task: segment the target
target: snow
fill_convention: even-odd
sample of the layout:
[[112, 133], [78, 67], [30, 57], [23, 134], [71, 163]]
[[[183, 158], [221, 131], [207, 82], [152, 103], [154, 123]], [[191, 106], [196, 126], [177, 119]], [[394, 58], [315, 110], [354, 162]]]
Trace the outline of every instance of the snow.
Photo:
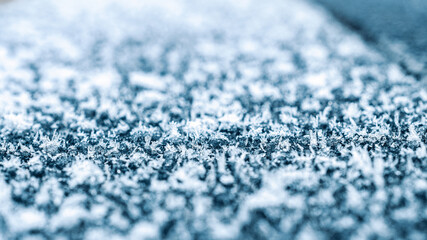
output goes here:
[[33, 238], [118, 239], [283, 239], [327, 239], [345, 237], [350, 239], [426, 237], [422, 225], [427, 213], [424, 199], [427, 183], [425, 179], [427, 94], [423, 75], [417, 79], [316, 5], [309, 1], [226, 1], [198, 2], [189, 0], [177, 1], [100, 1], [96, 0], [61, 2], [46, 0], [37, 1], [15, 0], [0, 7], [0, 235], [7, 239]]
[[140, 72], [132, 72], [130, 75], [129, 79], [131, 84], [149, 89], [160, 90], [164, 90], [167, 86], [164, 80], [153, 74], [148, 74]]

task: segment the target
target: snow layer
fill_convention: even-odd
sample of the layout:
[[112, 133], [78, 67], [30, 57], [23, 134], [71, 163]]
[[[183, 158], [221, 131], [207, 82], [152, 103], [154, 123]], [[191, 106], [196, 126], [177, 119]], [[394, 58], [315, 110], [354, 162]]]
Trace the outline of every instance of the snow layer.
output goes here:
[[410, 77], [396, 64], [385, 58], [311, 2], [296, 1], [135, 1], [92, 0], [62, 1], [47, 0], [33, 1], [17, 0], [0, 6], [0, 239], [164, 239], [427, 239], [427, 125], [427, 82]]

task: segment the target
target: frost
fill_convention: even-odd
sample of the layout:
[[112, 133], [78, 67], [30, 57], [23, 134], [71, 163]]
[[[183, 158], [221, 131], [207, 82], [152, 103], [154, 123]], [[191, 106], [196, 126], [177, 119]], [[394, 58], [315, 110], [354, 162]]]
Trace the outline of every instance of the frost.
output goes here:
[[149, 74], [138, 72], [132, 72], [129, 77], [130, 81], [131, 84], [142, 87], [148, 89], [160, 90], [164, 90], [167, 86], [165, 80], [153, 74]]
[[30, 117], [23, 114], [15, 114], [11, 113], [3, 116], [2, 122], [7, 128], [12, 129], [22, 130], [29, 129], [33, 124], [33, 119]]
[[70, 185], [73, 186], [77, 186], [75, 185], [86, 183], [91, 184], [95, 184], [103, 182], [105, 180], [103, 171], [96, 165], [90, 161], [88, 160], [83, 160], [83, 159], [76, 162], [70, 167], [66, 170], [70, 173], [71, 177]]
[[52, 229], [59, 228], [64, 228], [71, 227], [76, 224], [82, 219], [89, 217], [89, 213], [84, 209], [82, 205], [81, 205], [85, 198], [85, 196], [76, 194], [68, 197], [62, 204], [60, 208], [58, 213], [51, 219], [52, 225], [50, 226]]
[[315, 74], [311, 74], [307, 76], [306, 75], [305, 82], [306, 82], [308, 86], [321, 87], [325, 86], [327, 83], [327, 77], [326, 73], [316, 73], [318, 74], [313, 73]]
[[133, 239], [137, 240], [138, 239], [154, 239], [158, 238], [158, 231], [157, 226], [151, 223], [147, 222], [139, 222], [134, 226], [132, 231], [131, 232], [128, 237], [133, 240]]
[[394, 63], [310, 1], [180, 1], [94, 0], [61, 2], [50, 0], [30, 1], [16, 0], [0, 6], [0, 236], [7, 239], [35, 238], [112, 239], [292, 239], [347, 238], [351, 239], [426, 238], [422, 228], [425, 217], [426, 165], [426, 104], [425, 76], [411, 76], [398, 64]]
[[44, 213], [36, 210], [28, 209], [20, 209], [15, 212], [13, 216], [9, 221], [8, 223], [11, 228], [12, 231], [26, 231], [34, 229], [39, 229], [45, 227], [46, 222], [47, 224], [47, 219]]

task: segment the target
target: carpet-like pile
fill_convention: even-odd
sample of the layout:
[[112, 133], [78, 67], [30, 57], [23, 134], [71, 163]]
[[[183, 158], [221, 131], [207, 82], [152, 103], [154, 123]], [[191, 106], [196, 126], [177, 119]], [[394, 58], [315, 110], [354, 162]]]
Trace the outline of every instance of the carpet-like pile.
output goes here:
[[304, 1], [94, 1], [17, 0], [0, 6], [0, 239], [398, 239], [426, 239], [427, 219], [427, 97], [426, 78], [414, 79], [313, 3]]

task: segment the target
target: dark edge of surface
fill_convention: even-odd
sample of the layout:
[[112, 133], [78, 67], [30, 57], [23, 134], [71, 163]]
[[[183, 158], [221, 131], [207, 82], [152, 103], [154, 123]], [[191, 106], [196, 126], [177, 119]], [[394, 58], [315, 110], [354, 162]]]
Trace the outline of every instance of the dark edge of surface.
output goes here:
[[331, 0], [315, 0], [328, 9], [336, 19], [343, 23], [351, 29], [359, 33], [367, 41], [379, 48], [385, 55], [398, 63], [406, 73], [412, 75], [418, 80], [422, 79], [427, 76], [427, 1], [419, 0], [411, 0], [407, 1], [401, 0], [361, 0], [353, 1]]

